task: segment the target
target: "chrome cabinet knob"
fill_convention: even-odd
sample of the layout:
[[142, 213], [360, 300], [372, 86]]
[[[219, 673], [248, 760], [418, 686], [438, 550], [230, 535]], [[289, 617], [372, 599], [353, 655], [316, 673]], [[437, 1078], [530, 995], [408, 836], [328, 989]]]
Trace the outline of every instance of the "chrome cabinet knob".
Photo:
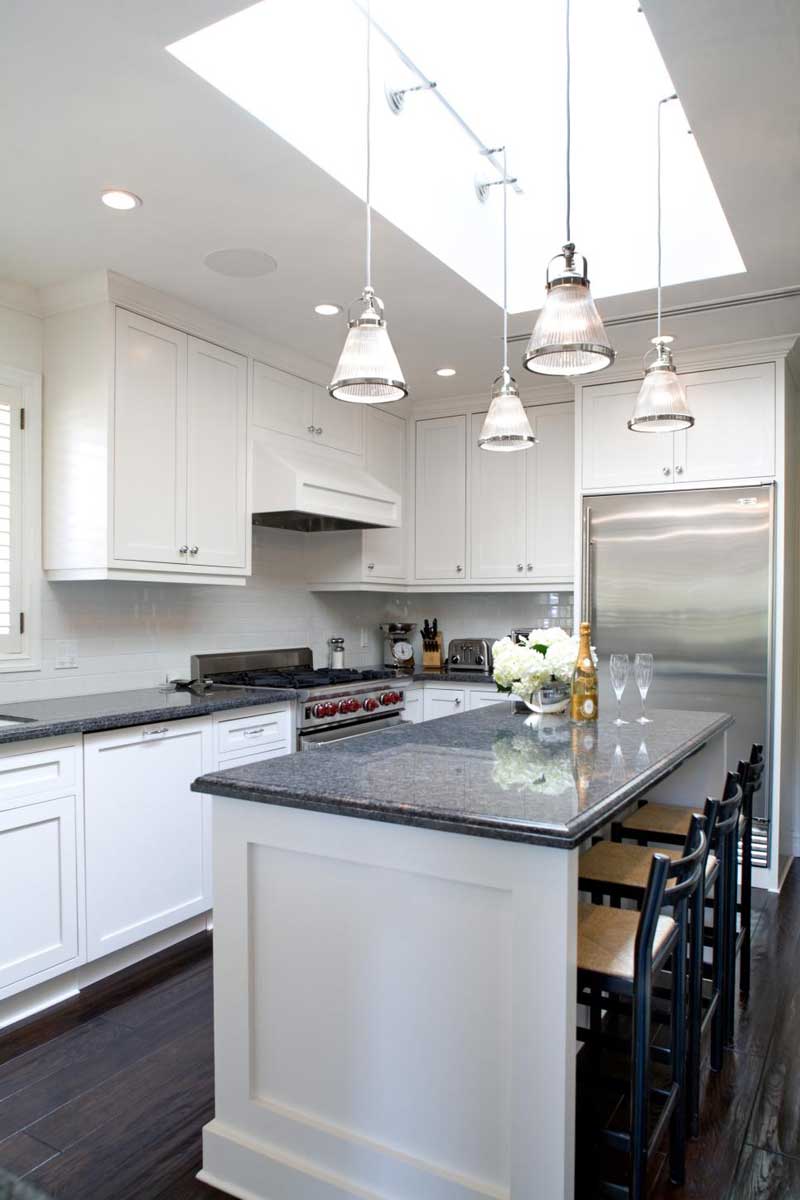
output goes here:
[[528, 563], [527, 565], [527, 569], [528, 571], [532, 571], [533, 569], [533, 565], [532, 563]]
[[190, 548], [189, 552], [191, 555], [195, 555], [198, 553], [199, 549], [198, 545], [194, 545]]
[[460, 574], [463, 570], [463, 566], [461, 564], [457, 564], [456, 567], [456, 572]]
[[666, 466], [662, 468], [662, 474], [665, 476], [669, 476], [671, 473], [671, 468], [670, 468]]
[[315, 427], [313, 424], [307, 426], [307, 431], [312, 434], [316, 433]]
[[374, 570], [375, 566], [375, 562], [371, 562], [367, 564], [368, 570]]
[[453, 702], [454, 703], [457, 709], [461, 701], [457, 695], [455, 699]]
[[517, 565], [517, 569], [520, 573], [524, 570], [524, 566], [522, 563], [518, 563]]
[[684, 470], [683, 466], [678, 465], [680, 466], [676, 466], [675, 471], [676, 475], [682, 475]]
[[317, 435], [321, 435], [323, 432], [323, 428], [321, 427], [316, 427], [314, 431]]
[[179, 549], [179, 553], [182, 554], [186, 554], [188, 551], [188, 545], [182, 545]]

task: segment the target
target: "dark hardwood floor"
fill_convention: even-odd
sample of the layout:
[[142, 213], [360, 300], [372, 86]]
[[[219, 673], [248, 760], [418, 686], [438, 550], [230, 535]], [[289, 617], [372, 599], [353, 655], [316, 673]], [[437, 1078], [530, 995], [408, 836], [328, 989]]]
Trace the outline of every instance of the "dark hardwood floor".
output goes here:
[[[200, 1129], [213, 1113], [212, 993], [210, 939], [202, 936], [121, 976], [102, 982], [60, 1007], [0, 1034], [0, 1165], [60, 1200], [209, 1200], [224, 1195], [194, 1179], [201, 1157]], [[654, 1184], [652, 1200], [788, 1200], [800, 1195], [800, 864], [795, 862], [780, 897], [759, 893], [755, 917], [751, 1003], [738, 1011], [736, 1048], [718, 1077], [706, 1070], [702, 1138], [689, 1147], [686, 1186], [674, 1189], [662, 1173]], [[580, 1194], [590, 1196], [590, 1184]]]

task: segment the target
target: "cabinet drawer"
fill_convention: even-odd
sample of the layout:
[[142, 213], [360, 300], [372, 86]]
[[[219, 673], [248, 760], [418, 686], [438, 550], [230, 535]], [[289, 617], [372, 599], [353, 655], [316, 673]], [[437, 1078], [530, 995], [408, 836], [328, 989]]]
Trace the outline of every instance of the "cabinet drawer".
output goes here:
[[78, 746], [74, 743], [59, 739], [42, 742], [16, 743], [0, 751], [0, 811], [16, 806], [40, 795], [69, 792], [75, 789], [78, 770]]
[[292, 752], [292, 748], [288, 746], [265, 747], [260, 750], [253, 750], [247, 753], [230, 755], [218, 761], [217, 770], [221, 771], [267, 760], [273, 758], [283, 756]]
[[464, 689], [442, 688], [429, 688], [424, 688], [423, 713], [425, 721], [456, 714], [465, 710], [466, 693]]
[[261, 748], [279, 750], [283, 748], [287, 753], [290, 748], [292, 737], [292, 715], [290, 709], [280, 709], [242, 717], [218, 720], [216, 724], [216, 751], [219, 759], [232, 755], [244, 755]]
[[484, 690], [480, 689], [469, 689], [467, 695], [468, 707], [471, 711], [476, 709], [503, 702], [508, 700], [508, 695], [491, 689]]

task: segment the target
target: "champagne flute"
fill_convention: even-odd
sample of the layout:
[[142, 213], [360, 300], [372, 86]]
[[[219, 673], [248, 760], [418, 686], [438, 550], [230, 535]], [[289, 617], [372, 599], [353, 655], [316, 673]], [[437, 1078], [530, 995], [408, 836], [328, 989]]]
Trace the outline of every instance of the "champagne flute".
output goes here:
[[638, 652], [635, 657], [634, 672], [636, 683], [641, 697], [642, 709], [641, 716], [637, 718], [637, 722], [642, 725], [652, 723], [646, 715], [646, 698], [653, 679], [654, 662], [653, 654]]
[[613, 723], [618, 726], [630, 723], [621, 718], [621, 699], [624, 692], [630, 671], [630, 661], [627, 653], [615, 653], [610, 656], [610, 674], [612, 686], [617, 700], [617, 716]]

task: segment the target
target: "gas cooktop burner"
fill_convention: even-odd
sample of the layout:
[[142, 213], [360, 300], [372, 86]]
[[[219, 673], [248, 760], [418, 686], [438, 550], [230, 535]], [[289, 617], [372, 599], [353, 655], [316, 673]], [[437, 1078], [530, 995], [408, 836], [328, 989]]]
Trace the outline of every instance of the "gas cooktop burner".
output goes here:
[[364, 682], [387, 678], [388, 672], [374, 669], [357, 670], [353, 669], [328, 669], [321, 668], [309, 670], [242, 671], [214, 674], [212, 677], [215, 684], [227, 686], [288, 688], [295, 689], [308, 689]]

